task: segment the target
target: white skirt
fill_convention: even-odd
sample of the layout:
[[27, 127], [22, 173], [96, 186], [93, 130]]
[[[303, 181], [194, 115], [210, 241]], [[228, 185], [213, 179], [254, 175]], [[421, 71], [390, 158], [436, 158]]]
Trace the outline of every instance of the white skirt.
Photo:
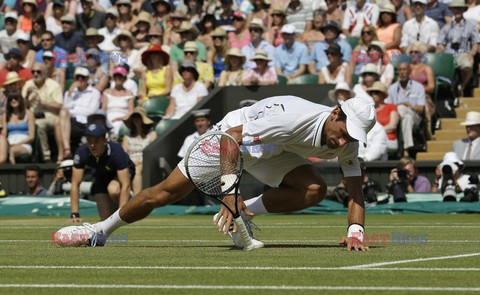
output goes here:
[[[28, 135], [22, 134], [9, 134], [7, 138], [9, 145], [11, 145], [16, 144], [28, 138]], [[27, 151], [30, 156], [32, 153], [32, 146], [29, 144], [22, 144], [22, 145]]]

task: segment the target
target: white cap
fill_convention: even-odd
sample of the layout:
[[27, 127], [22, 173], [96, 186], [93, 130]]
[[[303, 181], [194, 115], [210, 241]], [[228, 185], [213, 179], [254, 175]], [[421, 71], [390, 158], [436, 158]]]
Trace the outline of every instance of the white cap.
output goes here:
[[78, 67], [75, 69], [74, 76], [81, 75], [79, 76], [89, 77], [89, 72], [87, 68], [83, 67]]
[[376, 122], [376, 112], [373, 100], [368, 98], [360, 97], [356, 97], [346, 100], [348, 101], [340, 101], [340, 108], [347, 115], [346, 122], [346, 126], [348, 134], [353, 138], [363, 143], [366, 148], [367, 144], [367, 134], [374, 126]]
[[463, 162], [458, 156], [455, 152], [448, 152], [444, 155], [443, 160], [445, 162], [452, 162], [457, 164], [458, 165], [463, 165]]
[[30, 41], [30, 35], [26, 33], [23, 31], [19, 30], [19, 32], [17, 36], [17, 40], [28, 41]]
[[457, 164], [453, 162], [449, 161], [443, 161], [440, 165], [440, 166], [442, 170], [445, 165], [451, 166], [450, 167], [452, 168], [452, 172], [455, 173], [457, 172], [458, 168]]
[[5, 13], [5, 19], [10, 18], [14, 18], [12, 19], [18, 20], [18, 16], [17, 12], [13, 11], [12, 11]]
[[427, 0], [413, 0], [412, 3], [416, 3], [417, 2], [427, 5]]
[[291, 34], [295, 34], [296, 30], [295, 26], [291, 24], [286, 24], [282, 26], [281, 33]]
[[465, 121], [460, 124], [463, 126], [469, 126], [476, 125], [480, 124], [480, 112], [470, 111], [472, 112], [468, 112], [466, 115]]
[[44, 51], [44, 54], [43, 52], [42, 57], [52, 57], [53, 59], [53, 53], [50, 51]]

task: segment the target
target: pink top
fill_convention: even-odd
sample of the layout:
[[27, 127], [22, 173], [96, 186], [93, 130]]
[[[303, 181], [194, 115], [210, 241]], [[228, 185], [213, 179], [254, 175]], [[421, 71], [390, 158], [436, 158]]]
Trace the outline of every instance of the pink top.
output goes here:
[[269, 67], [266, 72], [262, 75], [259, 73], [258, 68], [253, 69], [248, 71], [242, 80], [243, 81], [248, 81], [252, 79], [252, 78], [256, 78], [261, 82], [273, 82], [277, 83], [278, 82], [277, 75], [274, 68], [273, 67]]
[[280, 45], [284, 43], [283, 37], [281, 35], [280, 28], [270, 28], [267, 34], [271, 35], [273, 40], [272, 44], [273, 44], [274, 47], [278, 47]]
[[236, 32], [230, 32], [228, 35], [230, 48], [237, 48], [241, 49], [242, 47], [246, 46], [251, 42], [251, 38], [250, 33], [247, 29], [242, 37], [244, 38], [238, 39], [236, 34], [234, 33]]

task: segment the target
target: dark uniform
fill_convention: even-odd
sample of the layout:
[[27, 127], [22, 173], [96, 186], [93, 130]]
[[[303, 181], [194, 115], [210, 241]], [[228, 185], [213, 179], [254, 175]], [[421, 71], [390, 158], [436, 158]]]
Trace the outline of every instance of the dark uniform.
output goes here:
[[74, 161], [74, 168], [84, 169], [87, 166], [93, 168], [94, 182], [92, 188], [92, 195], [103, 193], [108, 194], [107, 188], [109, 183], [117, 177], [117, 171], [128, 168], [130, 173], [130, 181], [135, 177], [135, 165], [131, 160], [128, 155], [119, 144], [109, 141], [104, 154], [98, 159], [91, 154], [87, 144], [85, 144], [78, 148], [75, 154]]

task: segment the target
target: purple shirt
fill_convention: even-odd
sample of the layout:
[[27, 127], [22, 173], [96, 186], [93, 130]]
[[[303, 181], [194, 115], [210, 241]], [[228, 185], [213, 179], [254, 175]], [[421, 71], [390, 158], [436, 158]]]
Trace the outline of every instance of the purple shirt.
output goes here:
[[414, 192], [417, 193], [427, 193], [431, 192], [431, 185], [429, 181], [425, 176], [420, 176], [419, 174], [416, 179], [414, 185]]

